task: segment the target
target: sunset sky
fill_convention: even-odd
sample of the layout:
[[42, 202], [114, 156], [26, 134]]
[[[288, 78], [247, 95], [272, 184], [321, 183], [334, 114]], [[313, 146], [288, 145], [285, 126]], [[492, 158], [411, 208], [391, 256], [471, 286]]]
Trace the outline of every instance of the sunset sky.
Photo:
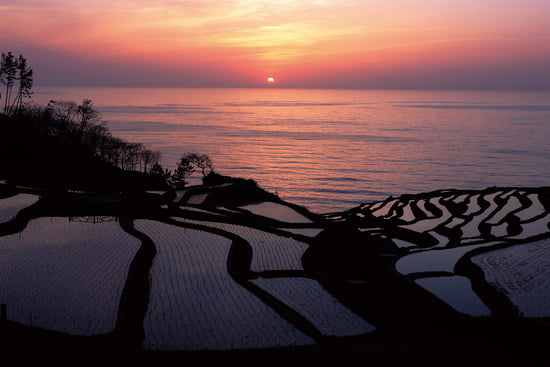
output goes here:
[[[36, 73], [35, 86], [50, 86], [263, 87], [390, 88], [526, 89], [550, 89], [550, 0], [269, 0], [0, 0], [0, 51], [24, 55]], [[274, 77], [275, 83], [267, 83], [267, 77]]]

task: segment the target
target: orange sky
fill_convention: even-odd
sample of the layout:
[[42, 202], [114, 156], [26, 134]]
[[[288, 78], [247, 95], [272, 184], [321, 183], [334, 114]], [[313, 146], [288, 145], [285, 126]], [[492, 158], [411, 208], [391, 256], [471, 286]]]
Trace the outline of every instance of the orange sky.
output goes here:
[[1, 0], [0, 50], [25, 55], [35, 71], [37, 85], [206, 86], [267, 86], [266, 78], [272, 75], [276, 80], [275, 86], [288, 87], [417, 88], [481, 88], [550, 89], [550, 0], [385, 0], [278, 0], [154, 0]]

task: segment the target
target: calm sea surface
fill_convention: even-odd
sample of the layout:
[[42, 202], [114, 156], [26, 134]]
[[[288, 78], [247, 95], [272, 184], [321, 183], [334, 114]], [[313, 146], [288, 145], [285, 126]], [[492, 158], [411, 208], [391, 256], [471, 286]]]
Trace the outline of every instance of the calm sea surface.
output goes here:
[[480, 189], [492, 186], [550, 186], [550, 92], [385, 91], [373, 90], [211, 89], [92, 88], [36, 88], [33, 100], [44, 104], [53, 99], [80, 100], [91, 97], [109, 129], [117, 136], [133, 142], [140, 142], [152, 149], [162, 151], [162, 164], [172, 169], [184, 152], [207, 153], [213, 160], [215, 168], [219, 173], [254, 179], [266, 190], [279, 193], [280, 197], [319, 213], [343, 210], [365, 203], [407, 193], [417, 193], [440, 189]]

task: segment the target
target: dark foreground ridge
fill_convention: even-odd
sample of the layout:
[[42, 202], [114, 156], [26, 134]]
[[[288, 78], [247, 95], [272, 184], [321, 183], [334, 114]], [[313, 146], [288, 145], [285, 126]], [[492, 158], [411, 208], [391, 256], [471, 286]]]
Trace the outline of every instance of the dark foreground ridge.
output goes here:
[[[48, 217], [99, 221], [107, 217], [116, 219], [124, 231], [138, 239], [141, 245], [130, 265], [119, 305], [116, 325], [110, 333], [90, 336], [71, 335], [10, 319], [13, 305], [7, 304], [6, 320], [0, 321], [0, 359], [9, 365], [54, 362], [60, 365], [117, 365], [124, 362], [139, 365], [228, 365], [255, 366], [336, 364], [343, 365], [463, 366], [467, 364], [488, 366], [541, 365], [550, 330], [547, 317], [524, 317], [509, 297], [486, 280], [483, 271], [470, 260], [477, 254], [547, 239], [549, 235], [550, 192], [548, 188], [489, 188], [481, 191], [447, 190], [388, 199], [383, 202], [366, 204], [342, 213], [333, 213], [321, 216], [282, 200], [258, 187], [253, 181], [213, 175], [202, 184], [177, 193], [147, 192], [138, 188], [123, 193], [119, 189], [82, 192], [0, 183], [0, 204], [21, 194], [32, 194], [39, 198], [35, 203], [19, 210], [13, 218], [0, 224], [0, 237], [23, 233], [32, 219]], [[136, 222], [148, 221], [182, 229], [187, 236], [197, 233], [209, 233], [230, 242], [225, 268], [233, 281], [314, 342], [310, 345], [255, 348], [224, 348], [220, 350], [144, 348], [150, 337], [143, 323], [151, 304], [152, 291], [151, 269], [159, 259], [159, 240], [136, 228]], [[374, 326], [373, 330], [357, 335], [333, 335], [286, 300], [258, 285], [257, 279], [300, 279], [313, 279], [360, 318]], [[445, 277], [457, 275], [468, 277], [475, 291], [491, 311], [491, 315], [473, 316], [461, 312], [417, 284], [414, 280], [425, 277]], [[301, 258], [301, 268], [264, 268], [254, 261], [258, 245], [238, 227], [306, 245]], [[438, 251], [485, 243], [492, 245], [477, 248], [461, 257], [452, 272], [399, 270], [399, 261], [418, 251]], [[276, 212], [258, 214], [253, 204], [263, 204], [293, 212], [293, 218], [283, 217]], [[316, 235], [303, 232], [317, 228]], [[199, 314], [188, 313], [192, 317], [203, 317]]]

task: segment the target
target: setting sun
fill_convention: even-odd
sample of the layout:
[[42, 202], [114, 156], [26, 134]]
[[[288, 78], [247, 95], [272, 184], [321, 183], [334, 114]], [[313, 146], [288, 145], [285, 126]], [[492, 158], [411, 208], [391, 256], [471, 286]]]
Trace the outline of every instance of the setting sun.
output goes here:
[[275, 79], [272, 77], [268, 77], [266, 81], [271, 84], [275, 82]]

